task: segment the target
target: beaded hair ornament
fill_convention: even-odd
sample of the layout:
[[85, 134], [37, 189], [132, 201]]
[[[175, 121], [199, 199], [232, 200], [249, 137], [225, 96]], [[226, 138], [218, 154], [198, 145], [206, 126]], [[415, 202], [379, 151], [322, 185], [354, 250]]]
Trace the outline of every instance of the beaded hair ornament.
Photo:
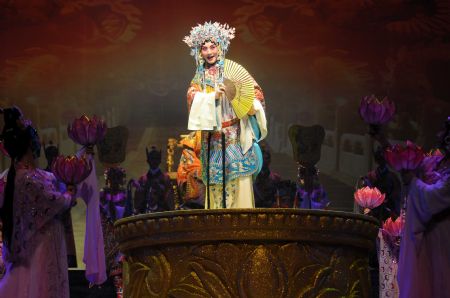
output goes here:
[[205, 41], [210, 41], [215, 43], [219, 48], [219, 63], [223, 64], [224, 62], [225, 55], [229, 48], [230, 42], [235, 36], [235, 28], [231, 27], [227, 24], [221, 24], [217, 22], [205, 22], [203, 25], [199, 24], [195, 27], [192, 28], [189, 35], [184, 37], [183, 41], [191, 48], [190, 54], [194, 57], [197, 67], [202, 67], [204, 63], [203, 59], [200, 54], [200, 50]]

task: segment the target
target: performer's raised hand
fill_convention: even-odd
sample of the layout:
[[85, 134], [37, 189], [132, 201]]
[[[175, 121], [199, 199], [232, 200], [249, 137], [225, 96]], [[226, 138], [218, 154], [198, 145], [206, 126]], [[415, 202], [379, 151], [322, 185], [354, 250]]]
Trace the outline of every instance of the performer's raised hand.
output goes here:
[[216, 90], [216, 99], [220, 99], [224, 94], [226, 98], [231, 101], [232, 100], [233, 100], [236, 94], [236, 88], [234, 84], [231, 80], [225, 79], [223, 83], [218, 84]]
[[224, 89], [225, 94], [228, 100], [233, 100], [236, 95], [236, 89], [235, 85], [231, 80], [227, 79], [225, 79], [223, 84], [225, 88]]
[[216, 85], [215, 92], [216, 92], [215, 94], [215, 98], [218, 99], [222, 98], [225, 94], [225, 85], [223, 83], [219, 83], [221, 84]]

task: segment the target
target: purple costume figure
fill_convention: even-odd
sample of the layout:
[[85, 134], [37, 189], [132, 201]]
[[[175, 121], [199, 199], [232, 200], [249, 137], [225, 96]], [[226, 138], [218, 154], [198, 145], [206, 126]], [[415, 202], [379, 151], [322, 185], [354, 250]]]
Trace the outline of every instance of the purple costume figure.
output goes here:
[[125, 214], [127, 205], [126, 198], [127, 200], [126, 191], [124, 187], [125, 179], [126, 174], [124, 169], [119, 167], [114, 167], [106, 169], [104, 174], [106, 182], [106, 186], [101, 190], [100, 194], [100, 198], [101, 210], [102, 214], [112, 222], [113, 222], [125, 216], [128, 216], [132, 214]]
[[406, 213], [406, 220], [401, 242], [398, 272], [399, 293], [401, 298], [450, 297], [450, 165], [450, 116], [445, 123], [445, 128], [439, 135], [440, 142], [439, 149], [444, 153], [444, 157], [437, 165], [435, 169], [438, 179], [429, 184], [416, 177], [411, 172], [403, 173], [403, 182], [409, 186]]
[[57, 182], [53, 174], [36, 168], [36, 159], [40, 153], [40, 142], [36, 131], [27, 121], [23, 120], [21, 111], [14, 107], [3, 111], [5, 123], [1, 137], [5, 148], [12, 161], [8, 174], [4, 194], [0, 199], [0, 213], [3, 224], [2, 230], [3, 240], [3, 256], [6, 266], [6, 274], [0, 282], [0, 297], [30, 298], [69, 298], [69, 293], [67, 258], [64, 230], [61, 214], [72, 206], [74, 199], [72, 193], [60, 193], [55, 186]]
[[330, 202], [325, 190], [319, 180], [319, 171], [315, 165], [319, 162], [321, 155], [321, 148], [325, 135], [325, 130], [322, 126], [318, 125], [307, 127], [299, 125], [291, 125], [288, 131], [289, 138], [292, 145], [295, 160], [296, 160], [298, 167], [297, 191], [294, 203], [294, 207], [298, 208], [315, 209], [325, 209], [329, 206]]
[[154, 146], [150, 152], [146, 147], [147, 162], [149, 166], [148, 173], [140, 177], [137, 183], [134, 183], [137, 187], [135, 194], [134, 202], [135, 214], [145, 213], [156, 212], [174, 210], [173, 198], [171, 194], [171, 189], [172, 189], [168, 175], [162, 172], [159, 166], [161, 162], [161, 151], [157, 151]]
[[106, 170], [105, 173], [106, 186], [100, 191], [100, 207], [103, 232], [104, 232], [105, 254], [107, 272], [110, 278], [112, 278], [116, 289], [117, 297], [119, 298], [123, 297], [122, 266], [123, 260], [123, 256], [118, 250], [118, 244], [114, 238], [114, 222], [123, 217], [131, 215], [129, 211], [132, 208], [128, 208], [126, 191], [124, 187], [125, 178], [126, 174], [124, 169], [119, 167], [113, 167]]

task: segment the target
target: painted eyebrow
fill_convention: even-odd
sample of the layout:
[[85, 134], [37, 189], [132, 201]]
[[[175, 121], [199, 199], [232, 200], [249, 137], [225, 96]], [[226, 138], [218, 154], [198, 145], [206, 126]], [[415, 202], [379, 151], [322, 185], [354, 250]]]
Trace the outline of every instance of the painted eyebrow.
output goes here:
[[[200, 49], [204, 50], [208, 49], [208, 47], [208, 46], [202, 46], [202, 48]], [[209, 48], [214, 48], [217, 46], [214, 44], [212, 44], [211, 46], [210, 44]]]

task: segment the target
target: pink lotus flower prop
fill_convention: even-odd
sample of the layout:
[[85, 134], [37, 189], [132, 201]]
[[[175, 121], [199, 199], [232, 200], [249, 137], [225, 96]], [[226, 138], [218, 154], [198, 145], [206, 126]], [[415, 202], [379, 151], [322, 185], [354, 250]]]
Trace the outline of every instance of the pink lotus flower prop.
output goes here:
[[376, 187], [372, 188], [367, 186], [359, 189], [354, 193], [354, 198], [357, 204], [363, 208], [364, 208], [364, 214], [369, 214], [370, 210], [379, 206], [384, 202], [385, 198], [385, 194], [382, 194]]
[[392, 237], [400, 237], [404, 226], [404, 221], [402, 217], [400, 216], [394, 221], [390, 218], [387, 219], [383, 224], [383, 225], [382, 229]]
[[399, 216], [394, 222], [390, 217], [384, 222], [381, 230], [381, 234], [384, 240], [387, 244], [391, 251], [396, 261], [398, 261], [400, 243], [400, 239], [404, 225], [404, 216]]
[[424, 158], [424, 153], [422, 148], [411, 142], [407, 141], [405, 147], [401, 145], [397, 144], [390, 148], [386, 149], [385, 154], [386, 160], [391, 167], [397, 171], [406, 170], [415, 170], [422, 162]]
[[95, 115], [91, 119], [84, 115], [77, 119], [74, 120], [71, 125], [69, 124], [67, 129], [69, 137], [78, 144], [89, 147], [94, 145], [101, 141], [104, 137], [106, 133], [107, 128], [106, 123]]
[[360, 103], [359, 110], [360, 115], [365, 122], [372, 125], [381, 125], [386, 123], [391, 120], [395, 112], [395, 104], [386, 97], [381, 101], [373, 95], [370, 96], [366, 96], [362, 99]]
[[58, 156], [54, 161], [52, 165], [52, 171], [56, 177], [58, 179], [62, 181], [68, 185], [74, 186], [80, 183], [87, 178], [92, 170], [92, 163], [85, 158], [84, 157], [80, 158], [75, 156], [68, 156], [66, 157], [62, 156]]

